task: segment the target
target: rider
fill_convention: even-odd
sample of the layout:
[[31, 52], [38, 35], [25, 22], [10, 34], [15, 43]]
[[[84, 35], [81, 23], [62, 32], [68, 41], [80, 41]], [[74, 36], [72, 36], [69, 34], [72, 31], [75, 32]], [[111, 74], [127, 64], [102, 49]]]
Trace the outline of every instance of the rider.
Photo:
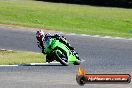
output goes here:
[[44, 32], [41, 30], [39, 30], [38, 32], [37, 30], [36, 37], [38, 41], [37, 44], [38, 42], [38, 47], [42, 49], [42, 53], [45, 54], [44, 49], [45, 49], [44, 44], [45, 39], [50, 38], [55, 38], [64, 44], [68, 47], [69, 47], [69, 50], [70, 48], [73, 52], [74, 50], [73, 46], [72, 48], [71, 46], [67, 41], [65, 37], [63, 36], [61, 36], [57, 34], [52, 35], [50, 34], [49, 33], [44, 35]]

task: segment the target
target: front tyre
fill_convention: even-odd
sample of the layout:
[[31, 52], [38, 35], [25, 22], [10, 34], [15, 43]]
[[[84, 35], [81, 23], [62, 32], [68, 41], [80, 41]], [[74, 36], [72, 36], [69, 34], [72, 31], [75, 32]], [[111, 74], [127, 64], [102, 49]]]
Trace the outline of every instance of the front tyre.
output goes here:
[[72, 64], [76, 65], [80, 65], [81, 64], [81, 60], [78, 60], [78, 59]]
[[68, 62], [67, 64], [68, 60], [67, 57], [62, 53], [58, 52], [60, 51], [55, 51], [55, 56], [56, 60], [60, 62], [62, 65], [67, 66], [68, 66]]
[[73, 64], [76, 65], [80, 65], [81, 63], [81, 59], [79, 59], [78, 53], [75, 52], [74, 55], [75, 55], [77, 59], [76, 60]]

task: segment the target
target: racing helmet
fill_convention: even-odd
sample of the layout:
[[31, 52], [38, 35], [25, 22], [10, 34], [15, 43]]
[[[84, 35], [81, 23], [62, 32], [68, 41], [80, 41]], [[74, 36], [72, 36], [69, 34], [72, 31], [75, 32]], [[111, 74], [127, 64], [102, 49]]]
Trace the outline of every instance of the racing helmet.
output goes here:
[[44, 32], [41, 30], [39, 30], [38, 32], [37, 30], [36, 37], [39, 42], [43, 41], [44, 37]]

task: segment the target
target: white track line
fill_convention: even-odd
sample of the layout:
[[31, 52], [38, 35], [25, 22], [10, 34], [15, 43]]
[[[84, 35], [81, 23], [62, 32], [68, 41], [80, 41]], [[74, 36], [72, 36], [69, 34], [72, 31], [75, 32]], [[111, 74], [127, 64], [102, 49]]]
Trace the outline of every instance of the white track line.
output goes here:
[[0, 49], [2, 51], [8, 51], [5, 49]]
[[90, 37], [99, 38], [110, 39], [114, 39], [127, 40], [132, 40], [132, 38], [128, 38], [118, 37], [106, 36], [97, 35], [93, 35], [81, 34], [70, 33], [70, 34], [65, 33], [61, 33], [61, 34], [73, 36], [79, 36]]
[[0, 50], [1, 51], [7, 51], [12, 52], [13, 50], [1, 49]]
[[20, 65], [0, 65], [0, 67], [13, 67], [18, 66]]
[[[61, 65], [61, 63], [59, 62], [49, 62], [51, 63], [45, 62], [47, 63], [34, 63], [26, 64], [14, 65], [0, 65], [0, 67], [9, 67], [22, 66], [40, 66], [53, 65]], [[82, 62], [86, 61], [82, 59], [82, 61], [80, 62]]]
[[51, 63], [45, 62], [47, 63], [30, 63], [31, 66], [40, 65], [61, 65], [60, 62], [49, 62]]
[[34, 63], [26, 64], [14, 65], [0, 65], [0, 67], [9, 67], [22, 66], [39, 66], [40, 64], [40, 66], [53, 65], [62, 65], [58, 62], [52, 62], [48, 63], [49, 62], [45, 63]]

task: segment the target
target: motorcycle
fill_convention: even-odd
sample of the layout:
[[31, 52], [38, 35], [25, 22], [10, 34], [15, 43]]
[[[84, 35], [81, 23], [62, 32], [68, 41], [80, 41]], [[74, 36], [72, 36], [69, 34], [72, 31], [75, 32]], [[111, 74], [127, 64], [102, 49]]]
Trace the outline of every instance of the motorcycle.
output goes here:
[[46, 54], [46, 61], [50, 63], [51, 62], [55, 60], [58, 62], [60, 62], [62, 65], [67, 66], [70, 64], [78, 65], [82, 62], [81, 61], [78, 56], [78, 53], [71, 51], [66, 45], [62, 43], [58, 40], [54, 38], [49, 38], [47, 39], [46, 39], [44, 43], [45, 47], [44, 51]]

